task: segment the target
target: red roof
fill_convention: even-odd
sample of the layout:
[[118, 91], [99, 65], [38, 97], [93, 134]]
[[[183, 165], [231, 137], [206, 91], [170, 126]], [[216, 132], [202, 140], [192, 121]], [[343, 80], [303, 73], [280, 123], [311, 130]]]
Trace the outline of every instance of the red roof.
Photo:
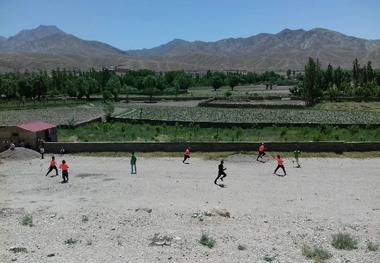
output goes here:
[[57, 127], [54, 125], [43, 122], [37, 121], [39, 122], [34, 122], [23, 124], [17, 125], [15, 126], [25, 130], [34, 132], [41, 131]]

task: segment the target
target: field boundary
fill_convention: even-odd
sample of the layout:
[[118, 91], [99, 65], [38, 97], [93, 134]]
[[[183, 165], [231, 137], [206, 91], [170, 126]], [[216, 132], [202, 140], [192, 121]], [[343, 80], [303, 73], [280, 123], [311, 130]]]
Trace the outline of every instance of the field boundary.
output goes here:
[[348, 128], [354, 125], [358, 127], [365, 128], [371, 127], [372, 128], [376, 128], [380, 127], [380, 124], [359, 124], [323, 123], [289, 123], [267, 122], [246, 123], [238, 122], [204, 122], [198, 121], [194, 122], [190, 121], [184, 121], [164, 120], [142, 119], [137, 119], [122, 117], [111, 117], [110, 120], [116, 122], [135, 123], [155, 125], [169, 125], [173, 126], [178, 125], [186, 126], [195, 125], [199, 125], [200, 128], [230, 128], [239, 127], [243, 128], [264, 127], [276, 126], [279, 127], [318, 127], [324, 125], [333, 126], [343, 128]]
[[[58, 153], [63, 146], [68, 153], [93, 152], [174, 152], [181, 152], [185, 149], [190, 146], [193, 152], [222, 152], [235, 151], [239, 152], [250, 151], [256, 151], [262, 142], [218, 142], [220, 143], [212, 142], [49, 142], [45, 144], [45, 150], [50, 153]], [[336, 153], [351, 152], [361, 152], [380, 151], [380, 142], [265, 142], [269, 152], [288, 152], [298, 149], [304, 152], [332, 152]]]

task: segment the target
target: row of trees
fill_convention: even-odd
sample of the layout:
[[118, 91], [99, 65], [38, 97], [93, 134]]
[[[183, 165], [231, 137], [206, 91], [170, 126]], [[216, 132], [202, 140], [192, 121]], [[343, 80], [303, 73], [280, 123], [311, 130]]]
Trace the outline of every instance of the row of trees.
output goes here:
[[228, 85], [232, 90], [238, 85], [265, 83], [268, 87], [273, 85], [290, 84], [297, 83], [291, 78], [287, 78], [272, 71], [265, 72], [261, 74], [251, 72], [244, 74], [237, 72], [228, 73], [220, 72], [214, 72], [208, 71], [205, 75], [188, 73], [184, 71], [171, 71], [163, 73], [159, 73], [149, 70], [143, 70], [129, 71], [122, 75], [117, 75], [111, 70], [105, 69], [98, 71], [92, 69], [86, 72], [82, 72], [78, 70], [64, 70], [57, 69], [48, 74], [45, 70], [38, 73], [8, 73], [0, 75], [0, 97], [4, 96], [9, 99], [16, 99], [23, 98], [26, 100], [33, 98], [39, 99], [44, 96], [56, 96], [63, 95], [80, 99], [85, 98], [89, 99], [93, 95], [101, 95], [106, 99], [112, 98], [117, 100], [120, 94], [146, 94], [151, 97], [157, 93], [178, 94], [186, 91], [190, 86], [209, 86], [216, 90], [223, 86]]
[[370, 61], [366, 65], [360, 66], [357, 59], [353, 62], [353, 67], [351, 71], [344, 70], [339, 67], [335, 69], [329, 64], [326, 70], [321, 69], [320, 61], [309, 58], [308, 62], [305, 67], [305, 72], [297, 86], [291, 89], [292, 93], [299, 96], [313, 104], [317, 98], [325, 97], [329, 98], [340, 97], [380, 97], [380, 70], [373, 70]]
[[290, 85], [295, 87], [290, 90], [293, 94], [311, 102], [320, 97], [340, 97], [345, 96], [380, 97], [380, 70], [372, 70], [371, 61], [361, 67], [356, 58], [351, 71], [344, 70], [339, 67], [334, 69], [330, 64], [324, 71], [317, 59], [309, 58], [303, 74], [288, 70], [284, 76], [272, 71], [268, 71], [260, 74], [255, 72], [242, 73], [236, 72], [213, 72], [209, 71], [205, 74], [193, 74], [183, 71], [171, 71], [160, 74], [150, 70], [141, 70], [129, 71], [121, 75], [115, 74], [112, 70], [104, 69], [100, 71], [92, 69], [86, 72], [75, 70], [55, 69], [49, 75], [45, 70], [38, 73], [12, 73], [0, 74], [0, 96], [9, 99], [18, 99], [22, 98], [26, 100], [33, 98], [39, 99], [45, 96], [64, 96], [75, 97], [79, 99], [90, 99], [93, 95], [101, 96], [106, 100], [112, 98], [117, 100], [121, 94], [125, 94], [128, 100], [128, 94], [145, 94], [151, 97], [158, 93], [174, 94], [185, 93], [190, 86], [209, 86], [216, 90], [223, 86], [229, 86], [232, 92], [237, 85], [264, 84], [270, 89], [274, 85]]

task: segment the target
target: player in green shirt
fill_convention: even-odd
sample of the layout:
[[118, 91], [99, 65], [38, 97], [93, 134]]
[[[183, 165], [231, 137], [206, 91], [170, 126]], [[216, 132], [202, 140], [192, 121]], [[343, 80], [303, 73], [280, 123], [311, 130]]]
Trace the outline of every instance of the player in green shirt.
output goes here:
[[134, 153], [135, 152], [132, 152], [131, 159], [130, 158], [131, 170], [131, 174], [135, 174], [137, 173], [136, 164], [137, 159]]
[[299, 163], [299, 157], [301, 153], [301, 151], [297, 150], [296, 149], [293, 153], [294, 155], [295, 161], [293, 161], [293, 163], [296, 162], [297, 164], [296, 168], [300, 168], [301, 167]]

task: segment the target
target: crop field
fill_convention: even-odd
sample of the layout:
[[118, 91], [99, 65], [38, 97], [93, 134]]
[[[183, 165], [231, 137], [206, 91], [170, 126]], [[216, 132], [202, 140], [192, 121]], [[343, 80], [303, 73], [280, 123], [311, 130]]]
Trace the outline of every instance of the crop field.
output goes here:
[[166, 121], [202, 122], [238, 123], [257, 123], [292, 124], [326, 124], [337, 125], [341, 124], [354, 125], [380, 124], [380, 112], [375, 112], [355, 111], [355, 112], [332, 110], [319, 110], [307, 109], [303, 110], [293, 109], [256, 109], [222, 108], [182, 107], [165, 107], [143, 106], [126, 107], [125, 112], [116, 116], [118, 118], [159, 120]]
[[247, 96], [247, 97], [251, 96], [280, 95], [282, 96], [291, 95], [289, 88], [291, 88], [294, 86], [275, 86], [271, 89], [267, 89], [265, 85], [246, 85], [242, 86], [236, 86], [232, 92], [230, 86], [224, 86], [214, 91], [214, 89], [210, 87], [189, 87], [187, 95], [197, 97], [204, 97], [208, 98], [215, 97], [224, 97], [225, 92], [230, 91], [232, 97], [239, 96], [237, 97]]
[[9, 126], [36, 121], [41, 121], [56, 125], [73, 125], [79, 123], [84, 122], [98, 118], [104, 115], [104, 111], [102, 107], [98, 106], [90, 106], [84, 105], [86, 106], [57, 107], [34, 109], [14, 110], [10, 110], [0, 111], [0, 126]]

